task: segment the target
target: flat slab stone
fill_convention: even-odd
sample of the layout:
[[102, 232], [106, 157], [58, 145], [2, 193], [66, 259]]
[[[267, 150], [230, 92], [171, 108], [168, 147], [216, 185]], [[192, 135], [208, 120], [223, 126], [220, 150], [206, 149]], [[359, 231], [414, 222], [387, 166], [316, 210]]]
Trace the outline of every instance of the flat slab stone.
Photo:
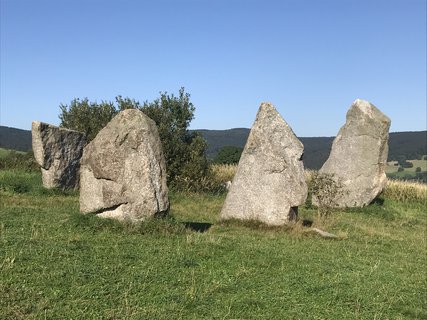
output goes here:
[[45, 123], [37, 121], [32, 121], [32, 146], [36, 162], [40, 165], [42, 173], [42, 180], [44, 188], [79, 189], [79, 177], [80, 161], [86, 141], [85, 135], [80, 132], [58, 127]]
[[239, 163], [235, 176], [231, 185], [221, 212], [221, 219], [256, 220], [268, 225], [277, 226], [289, 223], [295, 219], [297, 214], [297, 207], [305, 202], [307, 195], [307, 188], [302, 160], [303, 146], [294, 133], [272, 104], [268, 103], [262, 103], [257, 114]]

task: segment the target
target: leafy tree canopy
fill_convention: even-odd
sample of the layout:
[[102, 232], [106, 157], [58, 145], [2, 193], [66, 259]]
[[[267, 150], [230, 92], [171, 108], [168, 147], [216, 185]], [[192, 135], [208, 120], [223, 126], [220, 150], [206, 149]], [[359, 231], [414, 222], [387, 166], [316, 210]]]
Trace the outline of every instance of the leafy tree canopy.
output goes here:
[[194, 117], [195, 108], [190, 99], [190, 95], [181, 87], [178, 96], [161, 91], [160, 97], [152, 102], [147, 101], [142, 104], [136, 100], [119, 96], [115, 97], [115, 102], [104, 101], [100, 103], [90, 102], [88, 98], [71, 100], [70, 105], [60, 105], [60, 114], [61, 126], [83, 132], [87, 135], [87, 140], [91, 141], [104, 126], [120, 111], [127, 109], [139, 109], [156, 122], [163, 147], [166, 160], [168, 180], [172, 185], [178, 185], [186, 182], [188, 188], [189, 181], [198, 181], [204, 178], [208, 171], [208, 164], [205, 154], [207, 144], [200, 134], [187, 130]]

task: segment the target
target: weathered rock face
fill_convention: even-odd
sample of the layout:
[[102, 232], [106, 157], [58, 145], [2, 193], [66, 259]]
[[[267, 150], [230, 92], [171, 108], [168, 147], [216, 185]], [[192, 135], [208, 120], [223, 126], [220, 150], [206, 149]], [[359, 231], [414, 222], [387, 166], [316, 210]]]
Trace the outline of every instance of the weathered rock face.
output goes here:
[[43, 186], [47, 188], [78, 189], [79, 185], [79, 175], [80, 161], [86, 141], [84, 134], [76, 131], [57, 127], [52, 125], [36, 121], [32, 122], [32, 146], [35, 158], [37, 162], [41, 167]]
[[250, 133], [239, 163], [236, 174], [232, 183], [221, 212], [221, 219], [257, 220], [269, 225], [276, 226], [286, 224], [295, 219], [297, 212], [297, 206], [303, 204], [307, 196], [307, 190], [302, 159], [303, 145], [297, 138], [292, 130], [276, 110], [272, 104], [262, 103]]
[[161, 143], [155, 122], [138, 110], [129, 109], [121, 112], [110, 121], [84, 149], [81, 165], [80, 200], [80, 212], [85, 213], [96, 213], [100, 216], [119, 219], [142, 220], [150, 216], [166, 214], [169, 208], [168, 191], [166, 180], [166, 166]]
[[333, 142], [331, 153], [328, 159], [322, 167], [319, 172], [323, 173], [334, 174], [334, 179], [338, 179], [343, 183], [344, 194], [335, 199], [335, 203], [340, 207], [359, 207], [367, 205], [383, 190], [386, 182], [385, 168], [388, 154], [388, 144], [389, 130], [391, 122], [389, 118], [385, 115], [373, 105], [366, 101], [358, 99], [354, 101], [347, 114], [345, 125], [340, 129], [337, 136]]

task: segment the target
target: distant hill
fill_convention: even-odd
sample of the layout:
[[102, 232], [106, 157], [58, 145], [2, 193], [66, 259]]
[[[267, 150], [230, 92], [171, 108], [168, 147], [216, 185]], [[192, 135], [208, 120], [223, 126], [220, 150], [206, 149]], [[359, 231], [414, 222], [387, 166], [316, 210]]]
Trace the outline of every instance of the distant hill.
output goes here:
[[[423, 155], [427, 155], [427, 131], [418, 131], [414, 132], [400, 132], [390, 133], [389, 146], [389, 161], [396, 160], [400, 157], [408, 159], [416, 159]], [[250, 129], [244, 128], [236, 128], [227, 130], [195, 130], [202, 134], [208, 143], [208, 147], [207, 154], [208, 158], [213, 159], [219, 150], [225, 146], [231, 146], [244, 147], [249, 134]], [[301, 137], [300, 139], [304, 146], [304, 155], [303, 159], [306, 168], [315, 169], [319, 169], [326, 160], [329, 155], [332, 143], [334, 137]], [[0, 126], [0, 148], [11, 149], [21, 151], [27, 151], [31, 150], [31, 131], [2, 126]]]
[[398, 160], [402, 156], [408, 159], [417, 159], [421, 155], [427, 155], [427, 131], [416, 131], [414, 132], [398, 132], [390, 134], [389, 145], [389, 161], [394, 160]]
[[249, 135], [250, 129], [244, 128], [233, 128], [235, 129], [221, 130], [208, 130], [204, 129], [198, 130], [194, 130], [201, 133], [208, 143], [207, 158], [213, 159], [221, 148], [225, 146], [234, 146], [243, 148], [246, 143], [247, 139]]
[[[408, 159], [416, 159], [423, 155], [427, 155], [427, 131], [416, 131], [414, 132], [400, 132], [390, 133], [389, 144], [389, 155], [388, 160], [398, 160], [399, 156]], [[236, 128], [238, 129], [220, 130], [195, 130], [202, 134], [208, 143], [208, 147], [207, 154], [208, 158], [213, 159], [219, 150], [224, 146], [234, 146], [243, 148], [249, 135], [250, 129], [244, 128]], [[315, 169], [319, 169], [327, 159], [329, 155], [334, 137], [299, 137], [304, 146], [304, 153], [303, 160], [306, 168]]]
[[[213, 159], [221, 148], [225, 146], [229, 146], [244, 147], [249, 135], [250, 129], [246, 128], [235, 128], [237, 129], [221, 130], [196, 130], [201, 133], [208, 143], [207, 157]], [[314, 138], [299, 138], [304, 145], [304, 154], [303, 159], [305, 167], [313, 169], [319, 169], [326, 160], [329, 155], [332, 143], [334, 137], [318, 137]]]
[[32, 150], [32, 142], [31, 131], [13, 128], [2, 126], [0, 126], [0, 148], [8, 149], [26, 152]]

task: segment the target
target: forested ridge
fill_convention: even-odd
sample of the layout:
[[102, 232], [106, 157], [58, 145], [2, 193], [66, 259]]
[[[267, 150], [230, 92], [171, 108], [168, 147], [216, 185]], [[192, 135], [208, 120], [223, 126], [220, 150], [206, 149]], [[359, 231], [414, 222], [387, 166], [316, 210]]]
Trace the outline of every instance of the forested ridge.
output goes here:
[[[390, 133], [389, 146], [389, 154], [388, 161], [397, 160], [403, 157], [407, 159], [416, 159], [427, 154], [427, 131], [416, 131], [412, 132], [396, 132]], [[194, 130], [201, 133], [208, 142], [207, 157], [213, 159], [220, 149], [225, 146], [234, 146], [243, 148], [246, 142], [250, 129], [246, 128], [235, 128], [227, 130]], [[319, 169], [329, 155], [332, 142], [334, 137], [301, 137], [299, 138], [304, 145], [304, 163], [307, 168], [314, 169]], [[22, 151], [27, 151], [31, 150], [31, 131], [1, 126], [0, 127], [0, 148]]]

